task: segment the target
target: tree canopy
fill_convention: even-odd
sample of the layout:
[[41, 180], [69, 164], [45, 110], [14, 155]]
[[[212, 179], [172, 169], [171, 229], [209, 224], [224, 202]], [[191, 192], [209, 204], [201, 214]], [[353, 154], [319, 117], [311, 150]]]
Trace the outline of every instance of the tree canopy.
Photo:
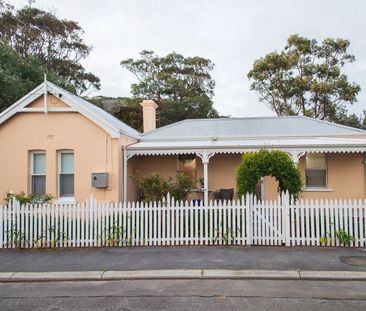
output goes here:
[[355, 57], [347, 52], [351, 42], [344, 39], [327, 38], [320, 44], [314, 39], [310, 39], [297, 35], [293, 35], [288, 38], [286, 46], [281, 52], [272, 52], [255, 61], [253, 67], [248, 74], [248, 78], [252, 81], [250, 90], [255, 90], [259, 95], [260, 100], [267, 104], [278, 115], [303, 115], [325, 120], [347, 124], [361, 126], [359, 117], [347, 114], [346, 105], [355, 103], [361, 87], [353, 82], [349, 82], [348, 78], [343, 69], [346, 64], [354, 62]]
[[114, 98], [115, 97], [98, 96], [94, 96], [96, 97], [88, 98], [88, 100], [96, 105], [132, 127], [139, 131], [143, 131], [143, 124], [142, 109], [139, 104], [143, 99], [135, 98], [120, 97]]
[[218, 117], [218, 113], [213, 107], [213, 99], [215, 83], [210, 74], [215, 65], [208, 59], [200, 57], [185, 57], [182, 55], [174, 52], [162, 57], [160, 57], [152, 51], [141, 51], [139, 59], [128, 59], [121, 61], [122, 67], [134, 74], [138, 82], [131, 85], [131, 92], [134, 98], [146, 98], [154, 100], [158, 104], [160, 111], [160, 125], [164, 125], [189, 118], [203, 118]]
[[[40, 60], [35, 57], [31, 56], [24, 58], [16, 51], [6, 44], [0, 41], [0, 112], [5, 109], [37, 86], [43, 81], [44, 77], [43, 77], [45, 70]], [[69, 84], [52, 71], [48, 71], [48, 80], [53, 82], [71, 91], [73, 90], [73, 86]]]
[[0, 38], [2, 42], [15, 50], [24, 62], [33, 61], [30, 59], [36, 59], [46, 73], [51, 72], [56, 75], [66, 84], [73, 87], [74, 91], [80, 94], [91, 87], [99, 89], [100, 85], [100, 79], [93, 74], [85, 70], [80, 61], [88, 56], [92, 48], [82, 40], [83, 31], [77, 22], [65, 19], [61, 19], [51, 12], [44, 11], [34, 7], [28, 6], [16, 10], [11, 6], [5, 4], [3, 0], [0, 4]]

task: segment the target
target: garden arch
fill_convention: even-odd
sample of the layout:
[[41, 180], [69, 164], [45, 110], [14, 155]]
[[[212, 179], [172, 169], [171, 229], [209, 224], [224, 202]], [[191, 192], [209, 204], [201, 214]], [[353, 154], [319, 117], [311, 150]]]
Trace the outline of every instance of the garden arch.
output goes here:
[[238, 198], [249, 193], [255, 193], [256, 186], [261, 177], [268, 176], [275, 177], [278, 182], [278, 192], [287, 192], [295, 198], [297, 199], [303, 188], [303, 181], [299, 170], [293, 162], [289, 155], [283, 151], [275, 150], [269, 151], [263, 149], [256, 153], [245, 153], [240, 164], [237, 169], [237, 174], [236, 181]]

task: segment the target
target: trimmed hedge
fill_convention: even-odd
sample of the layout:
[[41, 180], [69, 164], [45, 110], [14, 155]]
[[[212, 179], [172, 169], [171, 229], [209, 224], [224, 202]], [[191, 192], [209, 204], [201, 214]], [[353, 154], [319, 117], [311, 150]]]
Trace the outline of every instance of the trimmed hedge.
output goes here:
[[255, 193], [257, 183], [261, 177], [268, 176], [272, 176], [276, 178], [279, 183], [278, 192], [287, 191], [295, 198], [298, 198], [303, 188], [303, 181], [300, 172], [288, 154], [282, 151], [277, 150], [269, 151], [263, 149], [256, 153], [247, 153], [243, 154], [241, 163], [237, 168], [237, 174], [236, 178], [237, 188], [237, 195], [240, 197], [248, 193]]

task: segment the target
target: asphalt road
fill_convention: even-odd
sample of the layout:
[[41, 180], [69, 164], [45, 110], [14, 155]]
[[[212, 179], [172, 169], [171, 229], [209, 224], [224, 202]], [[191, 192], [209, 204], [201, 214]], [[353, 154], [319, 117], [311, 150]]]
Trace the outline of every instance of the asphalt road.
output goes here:
[[238, 247], [217, 246], [213, 247], [153, 247], [74, 249], [37, 250], [0, 250], [0, 272], [41, 271], [93, 271], [116, 270], [143, 270], [166, 269], [231, 269], [235, 270], [248, 269], [281, 270], [323, 270], [366, 271], [366, 252], [356, 248], [293, 247]]
[[85, 282], [29, 283], [0, 283], [0, 310], [46, 310], [50, 311], [63, 310], [119, 310], [123, 311], [132, 310], [206, 310], [234, 311], [239, 310], [292, 310], [366, 310], [366, 282], [346, 281], [341, 282], [321, 281], [291, 281], [251, 280], [164, 280], [136, 281]]

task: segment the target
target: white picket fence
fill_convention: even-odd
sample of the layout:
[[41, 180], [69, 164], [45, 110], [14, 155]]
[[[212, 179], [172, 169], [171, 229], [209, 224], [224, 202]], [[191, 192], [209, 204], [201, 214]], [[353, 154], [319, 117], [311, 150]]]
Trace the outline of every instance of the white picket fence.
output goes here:
[[212, 202], [206, 206], [194, 206], [194, 202], [177, 202], [172, 198], [168, 198], [162, 202], [146, 204], [142, 203], [98, 203], [93, 199], [81, 204], [65, 204], [21, 205], [15, 201], [0, 207], [0, 248], [38, 248], [126, 246], [220, 245], [275, 245], [298, 246], [343, 246], [349, 240], [349, 246], [364, 247], [366, 243], [365, 209], [366, 201], [334, 200], [326, 201], [298, 201], [292, 204], [288, 195], [282, 193], [282, 200], [258, 202], [251, 194], [241, 200], [217, 202]]

